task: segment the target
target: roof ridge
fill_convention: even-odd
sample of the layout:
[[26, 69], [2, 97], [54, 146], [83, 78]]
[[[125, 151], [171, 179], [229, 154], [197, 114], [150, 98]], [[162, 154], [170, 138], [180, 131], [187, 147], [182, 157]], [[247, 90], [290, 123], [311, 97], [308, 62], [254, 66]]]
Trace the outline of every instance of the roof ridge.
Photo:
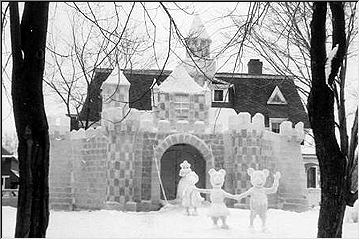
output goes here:
[[288, 79], [292, 79], [293, 77], [288, 75], [284, 75], [268, 74], [259, 74], [259, 75], [244, 73], [234, 73], [220, 72], [216, 72], [215, 75], [221, 75], [216, 77], [242, 77], [252, 79], [256, 78], [257, 79], [275, 79], [279, 80]]

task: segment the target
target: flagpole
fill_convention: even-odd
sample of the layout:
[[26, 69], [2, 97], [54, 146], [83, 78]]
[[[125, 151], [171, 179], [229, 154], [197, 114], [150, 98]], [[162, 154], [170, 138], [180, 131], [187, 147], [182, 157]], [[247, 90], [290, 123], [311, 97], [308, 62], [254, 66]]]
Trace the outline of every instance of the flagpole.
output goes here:
[[169, 204], [167, 199], [163, 185], [161, 178], [160, 172], [158, 164], [156, 160], [155, 153], [155, 148], [153, 145], [153, 151], [154, 155], [153, 160], [154, 160], [157, 172], [157, 173], [159, 180], [162, 192], [165, 199], [166, 205], [168, 205]]

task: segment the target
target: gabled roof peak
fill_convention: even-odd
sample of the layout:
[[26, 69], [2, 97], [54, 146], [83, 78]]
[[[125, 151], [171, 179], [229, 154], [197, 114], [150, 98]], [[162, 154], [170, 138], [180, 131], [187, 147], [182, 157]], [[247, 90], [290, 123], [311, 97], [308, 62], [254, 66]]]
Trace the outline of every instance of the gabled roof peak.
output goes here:
[[267, 102], [267, 104], [287, 104], [287, 102], [285, 98], [280, 90], [278, 86], [276, 86], [272, 93]]
[[161, 83], [159, 87], [159, 91], [164, 92], [175, 93], [196, 94], [203, 93], [207, 90], [198, 84], [197, 84], [193, 78], [188, 74], [186, 70], [182, 64], [179, 64], [167, 78]]
[[206, 30], [204, 25], [200, 18], [199, 14], [195, 14], [192, 24], [190, 28], [189, 35], [190, 38], [197, 38], [206, 39], [210, 39], [209, 35]]
[[112, 72], [108, 78], [105, 82], [105, 84], [120, 85], [130, 86], [130, 83], [124, 75], [122, 70], [114, 68]]

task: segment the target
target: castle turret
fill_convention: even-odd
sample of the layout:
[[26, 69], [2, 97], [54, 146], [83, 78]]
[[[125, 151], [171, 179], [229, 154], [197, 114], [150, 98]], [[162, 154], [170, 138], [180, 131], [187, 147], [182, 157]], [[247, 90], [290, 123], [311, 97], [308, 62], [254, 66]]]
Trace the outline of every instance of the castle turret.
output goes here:
[[210, 57], [210, 48], [212, 40], [207, 32], [205, 27], [200, 18], [199, 15], [195, 15], [191, 26], [189, 32], [188, 37], [185, 39], [187, 47], [186, 53], [185, 64], [186, 69], [189, 74], [199, 85], [204, 86], [205, 81], [212, 79], [215, 73], [216, 69], [216, 64], [215, 60]]
[[129, 108], [129, 93], [130, 83], [120, 69], [121, 68], [115, 68], [112, 72], [106, 81], [102, 84], [102, 100], [103, 98], [102, 116], [103, 123], [112, 121], [116, 121], [117, 119], [121, 119], [127, 112]]
[[193, 125], [197, 121], [202, 121], [207, 124], [208, 122], [208, 112], [211, 105], [211, 100], [206, 102], [206, 96], [210, 89], [199, 86], [188, 73], [182, 64], [179, 64], [173, 71], [164, 82], [163, 81], [154, 94], [153, 98], [156, 98], [156, 106], [154, 106], [155, 118], [158, 122], [164, 120], [170, 122], [173, 128], [179, 121]]
[[190, 57], [189, 52], [195, 57], [204, 58], [209, 58], [210, 56], [210, 46], [212, 41], [209, 36], [205, 28], [205, 27], [200, 18], [199, 15], [195, 15], [189, 33], [188, 37], [186, 38], [186, 42], [188, 47], [190, 51], [188, 51], [187, 52], [187, 57]]

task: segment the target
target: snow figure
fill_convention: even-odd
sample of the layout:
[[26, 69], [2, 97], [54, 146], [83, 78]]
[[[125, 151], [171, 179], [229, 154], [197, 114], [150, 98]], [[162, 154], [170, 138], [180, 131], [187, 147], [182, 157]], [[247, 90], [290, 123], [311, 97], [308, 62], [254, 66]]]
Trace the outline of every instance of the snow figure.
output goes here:
[[177, 189], [177, 193], [176, 198], [181, 204], [183, 193], [185, 189], [188, 184], [186, 176], [191, 172], [192, 172], [191, 168], [191, 164], [189, 164], [185, 159], [180, 165], [181, 168], [179, 172], [179, 176], [181, 177], [178, 184]]
[[281, 176], [280, 172], [276, 172], [273, 185], [271, 188], [265, 188], [264, 185], [269, 174], [269, 170], [265, 169], [261, 170], [255, 170], [252, 168], [248, 168], [247, 172], [250, 177], [251, 183], [253, 186], [247, 191], [238, 195], [238, 200], [247, 196], [250, 195], [250, 228], [253, 229], [253, 223], [256, 216], [259, 215], [262, 221], [262, 227], [263, 231], [267, 231], [266, 226], [266, 216], [268, 205], [268, 201], [267, 194], [275, 193], [277, 191], [279, 184], [279, 180]]
[[224, 183], [226, 172], [223, 168], [217, 171], [214, 169], [210, 169], [208, 173], [209, 173], [210, 177], [210, 182], [212, 186], [212, 189], [196, 189], [202, 193], [210, 194], [210, 200], [211, 202], [208, 214], [212, 219], [215, 226], [220, 218], [222, 222], [222, 228], [227, 229], [229, 228], [226, 223], [226, 219], [230, 212], [226, 206], [224, 202], [225, 198], [237, 199], [235, 195], [230, 194], [223, 190], [222, 187]]
[[193, 171], [192, 171], [186, 175], [186, 177], [188, 184], [185, 188], [183, 192], [182, 201], [182, 205], [186, 210], [186, 214], [190, 216], [190, 209], [193, 208], [193, 212], [192, 215], [197, 215], [197, 207], [199, 207], [204, 199], [204, 198], [201, 197], [199, 192], [195, 190], [197, 189], [195, 185], [199, 180], [199, 178], [197, 174]]

